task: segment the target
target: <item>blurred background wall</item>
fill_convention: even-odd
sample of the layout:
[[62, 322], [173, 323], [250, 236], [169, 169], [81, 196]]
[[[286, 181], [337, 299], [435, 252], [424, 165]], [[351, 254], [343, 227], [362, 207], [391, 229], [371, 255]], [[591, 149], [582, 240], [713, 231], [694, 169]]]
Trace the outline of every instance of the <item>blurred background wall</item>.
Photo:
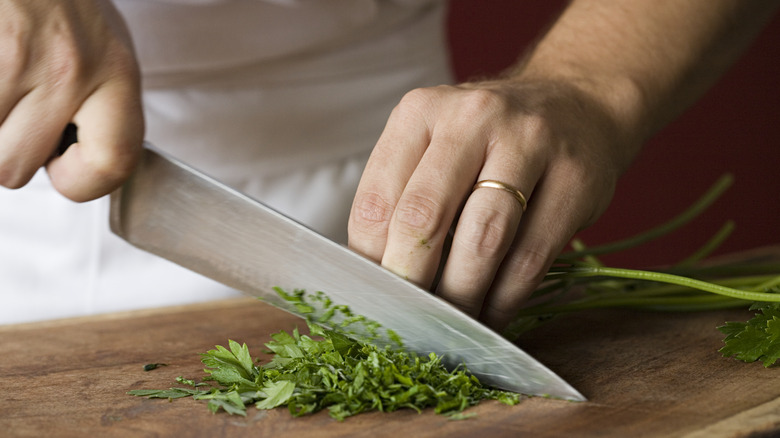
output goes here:
[[[625, 238], [665, 222], [684, 210], [697, 199], [723, 174], [730, 173], [736, 178], [730, 189], [700, 217], [673, 234], [638, 248], [602, 258], [609, 264], [625, 267], [646, 267], [673, 262], [686, 256], [705, 243], [729, 219], [736, 221], [736, 227], [730, 238], [719, 248], [718, 254], [780, 244], [780, 13], [765, 29], [749, 50], [708, 94], [682, 116], [651, 139], [633, 166], [621, 179], [611, 206], [597, 223], [578, 235], [590, 246]], [[461, 81], [495, 74], [513, 63], [556, 16], [566, 2], [558, 0], [541, 1], [499, 0], [452, 0], [449, 19], [449, 36], [456, 76]]]

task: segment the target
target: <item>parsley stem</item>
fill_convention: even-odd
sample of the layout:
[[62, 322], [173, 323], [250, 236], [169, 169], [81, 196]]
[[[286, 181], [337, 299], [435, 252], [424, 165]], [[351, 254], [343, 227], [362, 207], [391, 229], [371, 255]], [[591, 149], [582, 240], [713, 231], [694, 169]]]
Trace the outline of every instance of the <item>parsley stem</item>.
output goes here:
[[542, 305], [528, 308], [521, 310], [517, 316], [522, 317], [567, 313], [589, 309], [621, 307], [641, 308], [648, 310], [671, 310], [678, 311], [707, 310], [736, 307], [745, 304], [743, 300], [719, 295], [676, 296], [644, 297], [627, 294], [623, 296], [603, 297], [596, 299], [585, 299], [573, 302], [551, 306]]
[[770, 278], [770, 279], [756, 286], [756, 289], [761, 290], [767, 290], [779, 285], [780, 285], [780, 276], [775, 276], [774, 278]]
[[[695, 311], [744, 306], [748, 305], [745, 300], [733, 298], [702, 291], [685, 286], [665, 283], [660, 285], [633, 289], [634, 284], [630, 283], [621, 285], [619, 280], [607, 280], [609, 288], [605, 289], [601, 283], [586, 285], [587, 290], [593, 290], [582, 298], [556, 305], [560, 297], [554, 297], [534, 306], [525, 308], [518, 313], [518, 317], [562, 313], [586, 309], [614, 307], [632, 307], [653, 310]], [[733, 288], [738, 287], [748, 287], [755, 290], [763, 290], [763, 285], [770, 285], [774, 282], [780, 282], [780, 277], [773, 275], [757, 275], [732, 278], [716, 280], [719, 285]]]
[[677, 264], [677, 266], [691, 266], [707, 257], [717, 249], [732, 233], [735, 227], [734, 221], [728, 220], [717, 233], [713, 236], [701, 247], [695, 252]]
[[572, 251], [561, 255], [560, 258], [569, 260], [574, 259], [579, 259], [589, 255], [601, 255], [620, 251], [637, 246], [669, 233], [687, 223], [696, 217], [712, 204], [733, 182], [733, 176], [730, 174], [725, 174], [698, 200], [690, 207], [678, 216], [667, 222], [661, 225], [626, 239], [603, 245], [593, 247], [586, 249]]
[[601, 276], [659, 282], [678, 285], [739, 299], [753, 301], [780, 302], [780, 294], [770, 294], [763, 292], [749, 291], [737, 289], [699, 280], [666, 273], [639, 270], [594, 266], [590, 267], [584, 266], [554, 268], [554, 273], [573, 278], [580, 277], [590, 277]]
[[[754, 276], [748, 276], [711, 280], [714, 284], [734, 289], [753, 291], [758, 291], [767, 290], [762, 285], [777, 277], [774, 275], [756, 275]], [[683, 285], [666, 283], [656, 286], [647, 287], [629, 292], [633, 295], [644, 296], [649, 296], [691, 294], [701, 294], [701, 290], [691, 288]]]

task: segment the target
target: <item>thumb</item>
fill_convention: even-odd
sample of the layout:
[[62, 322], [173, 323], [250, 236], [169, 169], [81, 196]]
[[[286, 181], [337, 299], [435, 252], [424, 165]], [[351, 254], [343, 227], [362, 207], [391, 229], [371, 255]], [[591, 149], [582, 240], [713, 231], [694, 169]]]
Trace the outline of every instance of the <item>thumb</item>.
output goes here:
[[46, 166], [53, 186], [64, 196], [76, 202], [84, 202], [106, 195], [121, 185], [124, 180], [131, 174], [139, 158], [144, 137], [144, 124], [140, 93], [140, 87], [136, 81], [114, 81], [98, 88], [84, 101], [73, 117], [73, 121], [78, 128], [78, 139], [60, 156], [52, 159]]

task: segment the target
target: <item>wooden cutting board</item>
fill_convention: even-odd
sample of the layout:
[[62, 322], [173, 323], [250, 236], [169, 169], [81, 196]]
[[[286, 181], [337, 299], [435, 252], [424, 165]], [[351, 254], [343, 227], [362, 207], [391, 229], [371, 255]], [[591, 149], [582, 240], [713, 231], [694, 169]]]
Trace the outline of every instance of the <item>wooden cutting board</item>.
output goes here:
[[[170, 387], [177, 376], [203, 377], [199, 354], [230, 339], [247, 343], [255, 356], [260, 354], [271, 333], [303, 325], [299, 319], [253, 299], [240, 299], [181, 307], [12, 326], [0, 326], [0, 390], [0, 436], [246, 436], [312, 436], [316, 437], [383, 436], [425, 437], [432, 436], [492, 437], [530, 435], [537, 437], [585, 436], [678, 437], [758, 436], [780, 432], [780, 370], [720, 357], [722, 335], [714, 328], [728, 320], [747, 320], [751, 314], [745, 310], [719, 311], [695, 314], [667, 314], [626, 311], [596, 311], [557, 320], [524, 336], [519, 344], [579, 389], [590, 401], [577, 403], [534, 397], [512, 407], [489, 401], [469, 410], [477, 416], [456, 422], [428, 411], [418, 414], [413, 411], [362, 414], [339, 423], [324, 413], [294, 419], [284, 408], [271, 411], [248, 410], [247, 418], [210, 413], [203, 402], [186, 399], [171, 401], [141, 399], [124, 394], [131, 389]], [[145, 373], [144, 364], [163, 361], [169, 365]]]

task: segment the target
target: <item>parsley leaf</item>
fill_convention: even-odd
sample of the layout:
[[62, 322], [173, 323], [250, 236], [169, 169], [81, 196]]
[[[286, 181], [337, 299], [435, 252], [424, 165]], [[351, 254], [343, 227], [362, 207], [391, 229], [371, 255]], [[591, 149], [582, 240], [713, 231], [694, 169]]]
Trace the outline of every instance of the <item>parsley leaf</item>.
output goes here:
[[271, 409], [287, 403], [291, 396], [292, 396], [296, 386], [292, 381], [286, 380], [279, 380], [279, 381], [267, 383], [263, 388], [266, 397], [255, 404], [258, 409]]
[[724, 345], [719, 351], [726, 357], [734, 357], [745, 362], [762, 361], [765, 367], [773, 366], [780, 357], [780, 303], [761, 302], [752, 304], [749, 310], [757, 310], [761, 312], [755, 314], [753, 318], [746, 322], [728, 322], [723, 326], [717, 328], [725, 334]]

